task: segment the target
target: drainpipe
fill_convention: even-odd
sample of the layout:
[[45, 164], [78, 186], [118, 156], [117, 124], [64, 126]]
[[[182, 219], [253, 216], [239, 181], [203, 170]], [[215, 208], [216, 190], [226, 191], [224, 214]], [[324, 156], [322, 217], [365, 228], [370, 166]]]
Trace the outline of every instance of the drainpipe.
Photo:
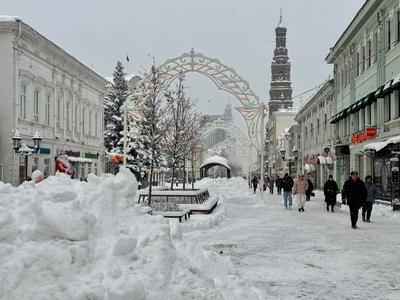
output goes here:
[[[13, 121], [13, 127], [15, 130], [17, 126], [18, 114], [18, 68], [19, 70], [18, 61], [18, 48], [18, 44], [21, 37], [22, 29], [22, 27], [21, 20], [17, 19], [18, 27], [18, 31], [13, 43], [13, 47], [14, 69], [14, 99], [13, 112], [14, 116]], [[16, 166], [16, 155], [14, 152], [13, 159], [13, 174], [12, 179], [13, 185], [16, 185], [17, 183], [16, 173], [18, 168]]]

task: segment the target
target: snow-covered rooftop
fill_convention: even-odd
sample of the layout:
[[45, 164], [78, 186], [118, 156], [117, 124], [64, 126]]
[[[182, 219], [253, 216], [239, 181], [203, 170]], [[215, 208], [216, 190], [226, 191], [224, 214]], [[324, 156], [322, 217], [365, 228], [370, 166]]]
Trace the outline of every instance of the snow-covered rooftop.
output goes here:
[[206, 165], [211, 164], [218, 164], [223, 166], [229, 169], [230, 169], [229, 165], [228, 164], [228, 160], [220, 156], [216, 155], [213, 156], [208, 158], [207, 158], [200, 167], [201, 168]]
[[0, 22], [11, 22], [22, 21], [20, 20], [22, 19], [17, 16], [12, 16], [0, 15]]

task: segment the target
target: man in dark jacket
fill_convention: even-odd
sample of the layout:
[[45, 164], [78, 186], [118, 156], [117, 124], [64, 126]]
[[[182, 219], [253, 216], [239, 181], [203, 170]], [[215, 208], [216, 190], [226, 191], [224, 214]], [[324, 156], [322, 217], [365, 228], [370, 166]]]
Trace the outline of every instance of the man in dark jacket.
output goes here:
[[290, 177], [288, 173], [285, 173], [284, 177], [281, 181], [281, 187], [283, 190], [283, 195], [285, 208], [287, 209], [289, 204], [289, 209], [291, 209], [292, 203], [292, 190], [294, 183], [293, 179]]
[[367, 197], [362, 209], [362, 215], [363, 221], [370, 222], [370, 218], [373, 206], [376, 196], [376, 187], [372, 180], [372, 178], [369, 174], [365, 179], [365, 184], [367, 191]]
[[281, 195], [281, 191], [282, 187], [281, 186], [282, 180], [278, 174], [276, 177], [276, 184], [278, 195]]
[[305, 194], [306, 196], [306, 201], [310, 201], [311, 197], [312, 194], [314, 189], [312, 181], [308, 178], [307, 179], [308, 187]]
[[350, 213], [352, 228], [355, 229], [357, 228], [356, 222], [357, 224], [359, 210], [365, 201], [367, 196], [367, 190], [365, 186], [363, 181], [358, 178], [358, 172], [352, 170], [350, 178], [344, 183], [343, 190], [343, 194], [347, 201], [348, 206], [349, 204]]
[[338, 186], [332, 175], [329, 175], [329, 179], [328, 180], [324, 185], [324, 189], [325, 201], [327, 205], [327, 210], [329, 213], [329, 206], [331, 206], [331, 211], [334, 212], [334, 207], [336, 203], [336, 199], [337, 193], [339, 190]]

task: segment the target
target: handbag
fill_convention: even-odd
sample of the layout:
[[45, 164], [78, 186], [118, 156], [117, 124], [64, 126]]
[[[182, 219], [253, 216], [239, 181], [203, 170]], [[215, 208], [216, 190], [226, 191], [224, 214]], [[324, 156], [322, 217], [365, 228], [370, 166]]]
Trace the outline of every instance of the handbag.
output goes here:
[[315, 193], [313, 191], [312, 193], [311, 191], [310, 196], [315, 197]]

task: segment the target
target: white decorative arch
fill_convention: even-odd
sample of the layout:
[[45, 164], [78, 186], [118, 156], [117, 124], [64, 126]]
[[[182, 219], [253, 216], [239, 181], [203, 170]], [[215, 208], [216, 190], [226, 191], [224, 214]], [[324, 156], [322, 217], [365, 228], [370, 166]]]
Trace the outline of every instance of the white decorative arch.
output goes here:
[[249, 83], [241, 78], [234, 69], [225, 65], [215, 58], [211, 58], [197, 52], [192, 48], [189, 52], [185, 53], [178, 57], [172, 59], [168, 59], [165, 63], [158, 67], [165, 87], [168, 87], [175, 78], [182, 74], [190, 72], [197, 72], [207, 77], [212, 80], [218, 89], [226, 91], [234, 96], [240, 102], [241, 106], [236, 108], [245, 119], [251, 143], [258, 149], [261, 144], [259, 130], [260, 117], [264, 111], [262, 103], [257, 95], [251, 90]]

